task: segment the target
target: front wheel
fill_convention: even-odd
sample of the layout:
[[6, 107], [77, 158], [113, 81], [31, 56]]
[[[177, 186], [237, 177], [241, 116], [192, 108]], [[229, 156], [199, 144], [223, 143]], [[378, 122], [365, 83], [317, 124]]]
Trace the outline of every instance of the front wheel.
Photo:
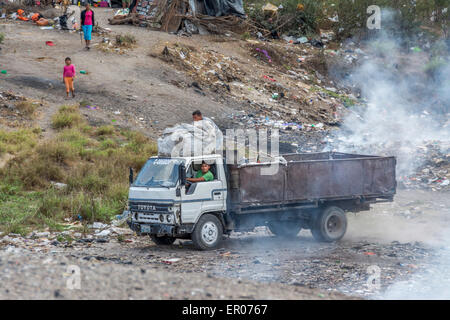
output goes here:
[[155, 235], [150, 235], [151, 239], [155, 244], [160, 245], [169, 245], [173, 244], [173, 243], [176, 239], [176, 238], [168, 236], [163, 236], [159, 237]]
[[211, 214], [206, 214], [201, 217], [197, 223], [191, 236], [194, 245], [197, 249], [204, 250], [210, 250], [218, 247], [222, 239], [223, 233], [223, 229], [222, 224], [217, 217]]
[[340, 207], [330, 206], [318, 212], [312, 219], [311, 232], [313, 236], [317, 241], [326, 242], [332, 242], [340, 240], [345, 234], [347, 229], [347, 219], [345, 213]]
[[300, 222], [294, 221], [272, 221], [267, 224], [267, 226], [272, 233], [277, 236], [285, 238], [295, 238], [298, 234], [302, 228], [302, 224]]

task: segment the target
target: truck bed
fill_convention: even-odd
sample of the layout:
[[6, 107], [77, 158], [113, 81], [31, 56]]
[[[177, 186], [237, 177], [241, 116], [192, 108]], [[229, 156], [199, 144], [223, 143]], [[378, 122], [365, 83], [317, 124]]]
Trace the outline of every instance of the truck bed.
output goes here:
[[283, 204], [285, 205], [323, 201], [358, 199], [365, 201], [373, 200], [379, 198], [387, 200], [392, 199], [396, 190], [395, 168], [396, 164], [396, 157], [387, 157], [331, 152], [323, 152], [319, 153], [289, 154], [282, 155], [288, 164], [280, 164], [277, 174], [271, 175], [261, 175], [261, 168], [269, 165], [263, 164], [228, 165], [230, 177], [229, 191], [231, 208], [238, 211], [243, 208], [248, 207]]

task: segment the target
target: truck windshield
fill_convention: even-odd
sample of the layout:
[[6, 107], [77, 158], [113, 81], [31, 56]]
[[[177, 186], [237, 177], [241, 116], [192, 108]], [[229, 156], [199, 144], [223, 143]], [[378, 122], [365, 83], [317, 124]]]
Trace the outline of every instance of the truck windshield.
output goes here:
[[183, 162], [180, 160], [163, 158], [165, 159], [157, 158], [153, 158], [148, 160], [144, 166], [139, 173], [134, 183], [134, 186], [149, 187], [175, 187], [178, 180], [179, 174], [179, 165]]

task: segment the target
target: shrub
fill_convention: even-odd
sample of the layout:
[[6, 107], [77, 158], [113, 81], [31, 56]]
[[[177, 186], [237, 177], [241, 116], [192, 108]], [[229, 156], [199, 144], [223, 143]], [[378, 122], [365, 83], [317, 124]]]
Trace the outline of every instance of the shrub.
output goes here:
[[124, 34], [126, 35], [117, 35], [116, 38], [116, 45], [122, 47], [129, 47], [133, 46], [137, 42], [135, 37], [133, 35], [129, 34]]
[[52, 121], [52, 126], [54, 129], [71, 128], [80, 125], [83, 121], [77, 106], [62, 106], [57, 113], [53, 116]]

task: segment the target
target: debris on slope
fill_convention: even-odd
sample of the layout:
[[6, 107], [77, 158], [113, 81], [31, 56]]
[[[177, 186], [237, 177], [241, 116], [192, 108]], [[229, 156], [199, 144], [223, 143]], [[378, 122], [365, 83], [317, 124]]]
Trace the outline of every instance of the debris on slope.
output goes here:
[[157, 47], [150, 55], [170, 64], [183, 71], [194, 80], [191, 84], [179, 85], [185, 87], [192, 87], [198, 94], [206, 95], [204, 88], [209, 90], [223, 100], [232, 99], [250, 107], [237, 114], [230, 114], [231, 118], [235, 119], [240, 123], [246, 122], [246, 127], [256, 127], [265, 126], [291, 130], [314, 130], [325, 129], [329, 126], [337, 125], [346, 111], [346, 107], [354, 102], [347, 93], [334, 87], [332, 82], [328, 82], [317, 70], [316, 49], [307, 46], [287, 45], [283, 42], [264, 43], [249, 39], [241, 44], [251, 59], [234, 56], [228, 56], [207, 48], [200, 50], [192, 46], [178, 43], [166, 43]]
[[41, 102], [23, 97], [22, 95], [18, 95], [11, 92], [0, 92], [0, 126], [15, 127], [21, 127], [25, 126], [35, 117], [36, 109], [43, 105]]

